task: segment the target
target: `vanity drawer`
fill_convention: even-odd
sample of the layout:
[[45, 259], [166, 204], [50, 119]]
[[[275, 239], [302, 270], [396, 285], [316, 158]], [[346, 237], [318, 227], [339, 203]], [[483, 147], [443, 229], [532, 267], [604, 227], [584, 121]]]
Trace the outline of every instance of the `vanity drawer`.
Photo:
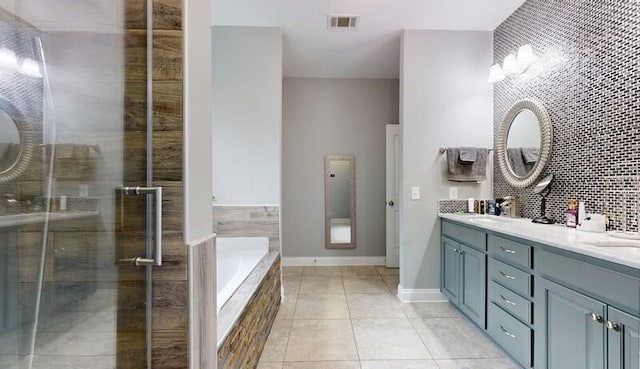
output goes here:
[[527, 268], [531, 268], [531, 259], [532, 250], [531, 246], [507, 239], [499, 236], [489, 235], [488, 238], [488, 248], [490, 255], [509, 262], [509, 263], [518, 265]]
[[443, 219], [441, 227], [442, 235], [476, 248], [486, 253], [486, 233], [450, 222]]
[[525, 296], [531, 296], [531, 275], [516, 268], [508, 265], [493, 258], [489, 258], [489, 274], [490, 280], [497, 282], [508, 288]]
[[532, 323], [532, 303], [526, 299], [504, 287], [493, 281], [491, 281], [489, 287], [489, 300], [523, 321], [528, 323]]
[[532, 330], [524, 324], [511, 316], [506, 312], [494, 304], [489, 304], [488, 325], [488, 333], [495, 341], [519, 363], [523, 366], [527, 368], [531, 367], [532, 355], [531, 351], [532, 345]]

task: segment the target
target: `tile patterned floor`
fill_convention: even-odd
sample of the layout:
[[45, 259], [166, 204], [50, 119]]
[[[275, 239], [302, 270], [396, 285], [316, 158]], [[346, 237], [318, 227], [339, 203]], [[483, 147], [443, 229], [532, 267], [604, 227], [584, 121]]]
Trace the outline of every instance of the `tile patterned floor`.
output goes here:
[[258, 369], [515, 369], [519, 368], [475, 326], [448, 303], [401, 303], [395, 297], [398, 280], [398, 270], [372, 266], [351, 267], [283, 267], [283, 280], [286, 296], [263, 351]]

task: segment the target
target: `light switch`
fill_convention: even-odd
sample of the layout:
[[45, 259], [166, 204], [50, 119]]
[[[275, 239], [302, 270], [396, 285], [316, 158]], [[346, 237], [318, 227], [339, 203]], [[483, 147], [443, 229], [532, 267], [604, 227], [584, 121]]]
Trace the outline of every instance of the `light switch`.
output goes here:
[[449, 199], [457, 199], [458, 197], [458, 188], [456, 187], [449, 187]]
[[420, 187], [411, 187], [411, 199], [414, 200], [419, 200], [420, 198]]

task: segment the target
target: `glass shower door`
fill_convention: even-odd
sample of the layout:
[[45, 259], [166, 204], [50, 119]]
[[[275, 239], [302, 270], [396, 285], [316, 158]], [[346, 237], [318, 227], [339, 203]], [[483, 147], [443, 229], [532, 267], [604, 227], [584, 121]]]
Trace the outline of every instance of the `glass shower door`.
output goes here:
[[64, 0], [0, 0], [0, 369], [83, 368], [101, 369], [150, 367], [150, 310], [152, 269], [161, 265], [161, 189], [151, 187], [151, 105], [147, 97], [151, 85], [148, 79], [151, 61], [144, 21], [149, 15], [143, 1], [109, 0], [70, 1]]

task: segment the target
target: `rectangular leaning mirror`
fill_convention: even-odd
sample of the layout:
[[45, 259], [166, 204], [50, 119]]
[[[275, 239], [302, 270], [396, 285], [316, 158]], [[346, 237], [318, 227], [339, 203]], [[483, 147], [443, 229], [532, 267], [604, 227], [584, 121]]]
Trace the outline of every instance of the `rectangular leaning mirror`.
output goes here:
[[356, 248], [356, 232], [355, 221], [356, 217], [355, 182], [355, 157], [351, 155], [325, 155], [325, 232], [326, 248]]

